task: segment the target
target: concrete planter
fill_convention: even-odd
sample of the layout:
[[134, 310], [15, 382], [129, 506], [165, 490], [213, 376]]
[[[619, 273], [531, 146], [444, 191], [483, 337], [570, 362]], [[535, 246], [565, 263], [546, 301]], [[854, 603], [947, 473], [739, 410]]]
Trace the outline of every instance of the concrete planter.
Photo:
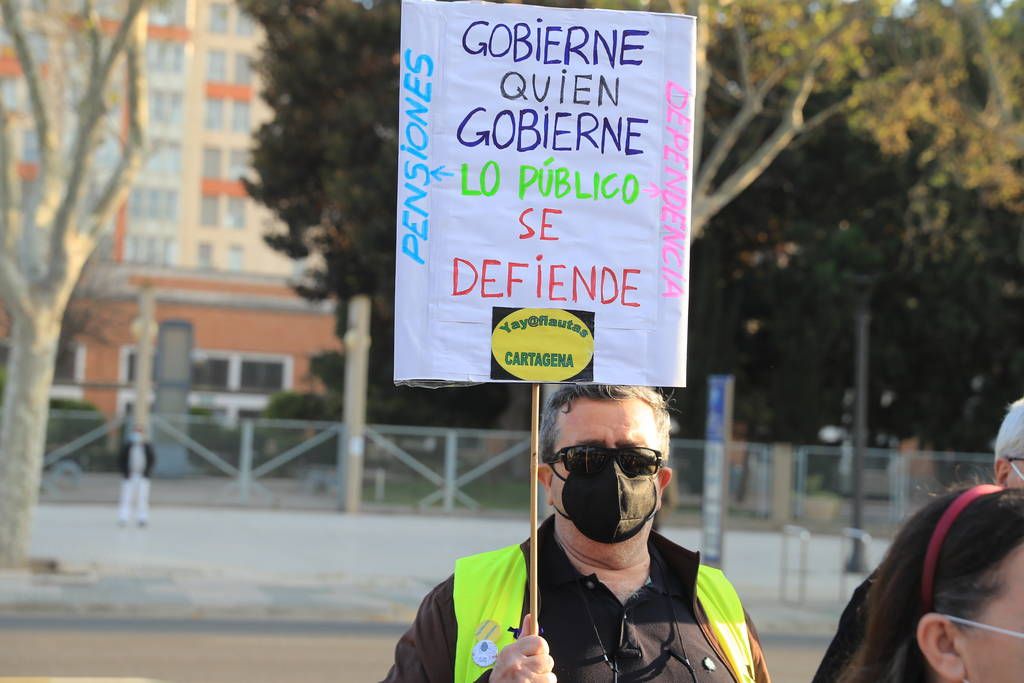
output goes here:
[[828, 522], [834, 521], [838, 517], [841, 506], [841, 497], [830, 495], [813, 495], [807, 497], [804, 502], [804, 514], [806, 518], [817, 521]]

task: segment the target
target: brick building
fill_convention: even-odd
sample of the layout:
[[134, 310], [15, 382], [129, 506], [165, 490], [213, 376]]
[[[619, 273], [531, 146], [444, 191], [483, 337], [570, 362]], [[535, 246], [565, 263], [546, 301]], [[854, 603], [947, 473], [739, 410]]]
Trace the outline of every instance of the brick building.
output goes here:
[[[260, 85], [253, 66], [262, 38], [259, 27], [232, 2], [207, 0], [166, 0], [150, 8], [146, 53], [149, 123], [146, 133], [149, 147], [129, 198], [117, 213], [100, 248], [93, 275], [104, 281], [103, 293], [85, 292], [74, 302], [80, 315], [103, 328], [102, 334], [81, 334], [61, 352], [52, 396], [87, 400], [108, 414], [121, 413], [135, 401], [132, 387], [134, 340], [130, 325], [137, 315], [138, 285], [146, 279], [155, 287], [158, 321], [174, 319], [191, 322], [194, 343], [191, 403], [234, 418], [260, 412], [272, 391], [318, 389], [308, 376], [309, 358], [321, 351], [340, 348], [331, 307], [311, 305], [294, 294], [288, 282], [303, 267], [267, 247], [262, 236], [274, 225], [273, 215], [247, 197], [241, 179], [248, 171], [252, 132], [271, 115], [258, 96]], [[31, 122], [28, 89], [10, 39], [0, 25], [0, 96], [11, 114], [12, 134], [25, 216], [32, 216], [37, 194], [38, 144]], [[44, 22], [39, 20], [40, 5], [25, 3], [30, 47], [44, 72], [55, 46], [50, 45]], [[123, 3], [117, 0], [96, 2], [106, 34], [115, 32]], [[111, 136], [97, 149], [96, 168], [109, 168], [117, 159], [117, 140]], [[0, 362], [5, 361], [6, 324], [0, 311]], [[115, 105], [109, 114], [114, 127], [123, 113]]]
[[[128, 265], [107, 265], [103, 270], [102, 292], [92, 290], [72, 303], [75, 319], [82, 322], [82, 331], [67, 345], [58, 361], [52, 396], [88, 401], [108, 415], [123, 414], [135, 403], [134, 376], [136, 338], [131, 327], [138, 315], [138, 287], [144, 282], [151, 284], [156, 294], [156, 321], [187, 321], [193, 326], [192, 385], [189, 404], [229, 418], [259, 415], [273, 392], [285, 390], [318, 391], [324, 389], [309, 375], [310, 358], [323, 351], [340, 349], [332, 306], [301, 301], [279, 278], [227, 273], [187, 274], [171, 269], [142, 268]], [[0, 337], [5, 336], [6, 325], [0, 316]], [[7, 351], [0, 340], [0, 365]]]

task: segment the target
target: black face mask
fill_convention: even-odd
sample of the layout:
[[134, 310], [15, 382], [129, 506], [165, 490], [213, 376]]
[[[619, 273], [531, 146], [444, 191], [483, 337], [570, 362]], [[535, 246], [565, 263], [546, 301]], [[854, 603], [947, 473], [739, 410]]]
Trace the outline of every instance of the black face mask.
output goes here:
[[617, 462], [613, 461], [595, 474], [571, 474], [566, 478], [554, 472], [564, 483], [561, 496], [565, 511], [555, 509], [564, 517], [570, 520], [588, 539], [603, 543], [616, 543], [634, 537], [654, 515], [657, 509], [658, 493], [653, 476], [642, 476], [631, 478], [623, 474]]

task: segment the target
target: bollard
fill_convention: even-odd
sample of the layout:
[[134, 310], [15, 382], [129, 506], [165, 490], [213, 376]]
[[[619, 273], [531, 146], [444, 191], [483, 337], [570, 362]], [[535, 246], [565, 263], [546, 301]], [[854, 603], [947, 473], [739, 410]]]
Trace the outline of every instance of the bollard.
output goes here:
[[[845, 539], [856, 540], [860, 542], [864, 549], [865, 554], [864, 558], [869, 564], [868, 555], [869, 548], [872, 538], [870, 534], [860, 529], [852, 528], [847, 527], [842, 530], [842, 534]], [[849, 597], [846, 593], [846, 563], [844, 559], [844, 548], [848, 545], [840, 541], [839, 558], [839, 600], [844, 603]]]
[[789, 602], [786, 589], [789, 570], [789, 538], [796, 538], [800, 544], [800, 549], [798, 573], [798, 603], [803, 604], [806, 599], [807, 566], [808, 548], [811, 535], [807, 529], [796, 525], [784, 525], [781, 536], [782, 548], [780, 566], [780, 601]]

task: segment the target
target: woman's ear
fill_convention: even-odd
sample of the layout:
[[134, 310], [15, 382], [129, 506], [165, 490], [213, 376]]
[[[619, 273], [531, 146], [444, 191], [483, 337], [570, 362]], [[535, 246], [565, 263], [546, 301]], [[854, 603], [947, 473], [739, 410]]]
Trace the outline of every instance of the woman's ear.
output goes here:
[[966, 679], [966, 666], [963, 659], [963, 655], [966, 641], [961, 631], [954, 626], [949, 620], [934, 612], [922, 617], [918, 623], [916, 635], [918, 645], [927, 664], [938, 676], [941, 682], [949, 681], [959, 683]]

